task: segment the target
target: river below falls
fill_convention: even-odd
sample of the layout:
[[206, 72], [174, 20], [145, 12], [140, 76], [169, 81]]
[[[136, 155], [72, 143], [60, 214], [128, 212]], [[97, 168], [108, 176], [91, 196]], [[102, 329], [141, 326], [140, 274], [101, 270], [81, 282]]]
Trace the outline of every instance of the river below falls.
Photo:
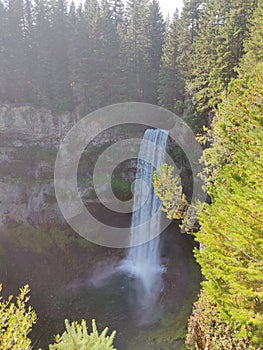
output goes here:
[[95, 318], [100, 331], [108, 326], [110, 332], [116, 329], [117, 333], [114, 344], [118, 350], [161, 350], [184, 349], [183, 345], [188, 317], [199, 290], [200, 278], [199, 268], [195, 262], [192, 253], [194, 245], [192, 237], [180, 233], [176, 224], [172, 223], [161, 236], [161, 261], [166, 270], [163, 275], [163, 286], [156, 305], [146, 308], [138, 303], [135, 293], [138, 288], [136, 279], [121, 271], [116, 272], [116, 268], [126, 254], [125, 250], [109, 249], [96, 246], [76, 236], [71, 232], [56, 231], [51, 228], [42, 230], [17, 225], [6, 229], [0, 233], [0, 279], [3, 284], [3, 295], [16, 294], [20, 287], [28, 283], [30, 287], [30, 303], [37, 312], [38, 320], [31, 334], [33, 349], [48, 349], [48, 344], [54, 342], [54, 336], [64, 331], [64, 319], [79, 321], [84, 318], [91, 327], [91, 319]]

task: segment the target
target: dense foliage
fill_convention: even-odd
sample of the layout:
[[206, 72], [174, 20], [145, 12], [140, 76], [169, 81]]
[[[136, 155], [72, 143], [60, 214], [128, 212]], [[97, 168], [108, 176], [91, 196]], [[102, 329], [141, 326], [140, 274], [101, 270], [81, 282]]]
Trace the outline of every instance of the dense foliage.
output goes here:
[[163, 18], [157, 1], [136, 0], [128, 1], [125, 8], [121, 0], [87, 0], [76, 8], [73, 1], [69, 7], [66, 0], [51, 1], [47, 0], [32, 1], [22, 0], [9, 0], [5, 2], [0, 1], [0, 103], [31, 103], [38, 106], [44, 106], [56, 111], [70, 110], [79, 105], [82, 114], [106, 105], [118, 102], [134, 101], [157, 102], [157, 87], [164, 32], [165, 28]]
[[194, 305], [193, 311], [189, 321], [189, 330], [186, 341], [186, 344], [189, 349], [193, 349], [195, 347], [199, 350], [203, 350], [207, 349], [212, 350], [220, 350], [225, 349], [230, 350], [253, 350], [256, 348], [251, 345], [249, 337], [245, 336], [237, 337], [240, 328], [234, 322], [230, 325], [228, 321], [223, 321], [217, 305], [213, 303], [204, 291], [202, 291], [198, 301]]
[[[200, 138], [208, 148], [204, 152], [205, 178], [211, 203], [205, 205], [199, 216], [200, 231], [194, 235], [202, 248], [194, 252], [205, 279], [202, 284], [203, 288], [199, 299], [195, 306], [189, 322], [189, 332], [187, 342], [190, 350], [194, 346], [198, 349], [261, 349], [263, 344], [263, 263], [262, 259], [263, 237], [262, 232], [263, 204], [263, 182], [262, 178], [263, 162], [263, 61], [263, 4], [260, 0], [258, 8], [254, 11], [250, 26], [250, 34], [243, 43], [245, 54], [240, 61], [239, 66], [234, 65], [231, 74], [239, 73], [238, 77], [227, 85], [227, 89], [222, 87], [221, 100], [210, 128], [206, 130], [206, 136]], [[162, 168], [158, 179], [154, 179], [157, 194], [163, 201], [164, 210], [172, 217], [178, 219], [177, 208], [183, 198], [181, 185], [176, 176], [173, 180], [171, 172], [164, 173]], [[210, 40], [210, 35], [203, 39]], [[230, 73], [229, 66], [225, 72]], [[207, 76], [206, 85], [210, 81]], [[221, 72], [218, 76], [223, 79]], [[210, 95], [206, 95], [208, 101]]]
[[[214, 137], [212, 146], [204, 151], [205, 170], [208, 174], [207, 185], [212, 204], [206, 204], [198, 215], [201, 228], [194, 236], [203, 248], [195, 251], [195, 255], [201, 267], [205, 280], [202, 284], [204, 289], [192, 315], [190, 320], [188, 342], [190, 346], [195, 343], [198, 349], [237, 349], [257, 349], [262, 345], [263, 331], [263, 264], [262, 257], [263, 237], [262, 233], [263, 201], [263, 182], [262, 178], [263, 162], [263, 121], [262, 117], [263, 109], [263, 81], [262, 77], [263, 67], [263, 61], [242, 78], [235, 80], [230, 86], [228, 95], [220, 106], [209, 135]], [[156, 192], [163, 204], [163, 210], [170, 219], [182, 219], [184, 228], [189, 216], [186, 209], [190, 207], [183, 193], [179, 176], [173, 174], [173, 168], [164, 164], [159, 170], [159, 174], [155, 173], [153, 182]], [[188, 231], [192, 231], [193, 227], [189, 226]]]
[[[263, 184], [262, 177], [263, 161], [263, 126], [262, 113], [263, 85], [262, 76], [263, 64], [259, 64], [254, 72], [250, 72], [249, 78], [238, 79], [231, 86], [229, 95], [220, 107], [218, 115], [213, 124], [213, 128], [216, 138], [212, 151], [207, 151], [207, 164], [213, 165], [218, 168], [216, 179], [213, 179], [213, 186], [209, 186], [209, 191], [212, 198], [212, 205], [207, 205], [200, 217], [201, 231], [195, 236], [206, 248], [196, 253], [197, 259], [207, 280], [203, 284], [210, 298], [216, 302], [220, 308], [223, 318], [236, 321], [241, 325], [241, 333], [249, 336], [257, 344], [262, 343], [263, 315], [263, 306], [262, 302], [263, 294], [263, 268], [262, 255], [263, 239], [262, 235], [263, 199]], [[226, 157], [223, 164], [217, 163], [220, 155]], [[224, 147], [226, 152], [221, 152]]]
[[189, 90], [193, 96], [197, 109], [203, 113], [207, 113], [211, 108], [215, 108], [222, 99], [222, 95], [231, 79], [236, 76], [235, 68], [239, 63], [244, 51], [243, 45], [244, 39], [248, 30], [248, 25], [253, 15], [253, 12], [257, 5], [257, 1], [246, 0], [241, 2], [237, 0], [225, 0], [221, 1], [215, 0], [207, 1], [205, 7], [199, 7], [198, 30], [193, 45], [190, 63], [192, 68], [191, 72], [191, 76], [187, 83]]
[[66, 0], [39, 0], [34, 2], [30, 0], [1, 0], [0, 5], [0, 103], [29, 103], [50, 108], [54, 111], [71, 110], [78, 106], [83, 114], [108, 104], [130, 101], [140, 101], [158, 104], [171, 110], [182, 116], [194, 127], [200, 128], [207, 120], [209, 113], [221, 99], [221, 93], [236, 74], [235, 69], [244, 52], [244, 42], [253, 13], [257, 5], [257, 0], [246, 0], [241, 3], [236, 0], [226, 1], [211, 0], [207, 1], [186, 0], [180, 17], [176, 12], [173, 18], [165, 23], [157, 0], [131, 0], [124, 3], [120, 0], [86, 0], [83, 5], [68, 4]]

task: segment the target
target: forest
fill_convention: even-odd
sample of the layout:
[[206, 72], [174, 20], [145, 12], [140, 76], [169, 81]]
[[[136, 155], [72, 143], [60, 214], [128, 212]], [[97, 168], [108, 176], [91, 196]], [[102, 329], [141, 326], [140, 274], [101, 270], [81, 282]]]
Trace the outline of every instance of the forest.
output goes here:
[[[69, 3], [65, 0], [0, 0], [0, 104], [15, 106], [27, 105], [51, 110], [58, 119], [62, 112], [77, 110], [83, 116], [102, 107], [121, 102], [146, 102], [166, 108], [180, 117], [192, 128], [204, 150], [203, 157], [200, 161], [205, 165], [203, 176], [209, 197], [206, 204], [197, 204], [196, 212], [198, 225], [187, 229], [201, 248], [195, 248], [194, 255], [201, 268], [202, 275], [201, 290], [188, 321], [188, 332], [185, 345], [187, 349], [206, 350], [226, 349], [259, 350], [263, 348], [263, 183], [262, 179], [263, 135], [263, 0], [184, 0], [184, 5], [181, 13], [177, 12], [170, 18], [164, 20], [158, 0], [129, 0], [125, 3], [120, 0], [86, 0], [83, 4]], [[31, 349], [28, 334], [36, 320], [35, 312], [27, 306], [28, 287], [22, 289], [16, 305], [9, 301], [0, 300], [0, 349]], [[66, 320], [66, 333], [57, 339], [57, 345], [50, 345], [50, 349], [113, 349], [114, 334], [108, 337], [104, 331], [100, 337], [94, 321], [93, 332], [87, 334], [86, 323], [70, 325]], [[169, 217], [184, 223], [187, 218], [176, 211], [180, 206], [173, 196], [178, 187], [171, 169], [154, 181], [156, 191], [163, 203], [163, 209]], [[180, 199], [187, 207], [186, 197], [182, 194]]]
[[104, 1], [88, 0], [82, 5], [69, 4], [65, 1], [24, 1], [12, 1], [1, 3], [0, 12], [1, 23], [0, 34], [1, 56], [0, 87], [0, 102], [5, 103], [32, 104], [38, 106], [43, 106], [58, 112], [79, 107], [84, 114], [100, 107], [119, 102], [138, 101], [158, 104], [202, 125], [221, 99], [221, 93], [226, 90], [228, 83], [238, 75], [236, 69], [244, 52], [244, 41], [247, 37], [254, 11], [257, 7], [257, 1], [233, 1], [229, 2], [207, 1], [186, 1], [181, 16], [177, 13], [165, 22], [162, 15], [158, 1], [128, 1], [125, 7], [121, 0]]

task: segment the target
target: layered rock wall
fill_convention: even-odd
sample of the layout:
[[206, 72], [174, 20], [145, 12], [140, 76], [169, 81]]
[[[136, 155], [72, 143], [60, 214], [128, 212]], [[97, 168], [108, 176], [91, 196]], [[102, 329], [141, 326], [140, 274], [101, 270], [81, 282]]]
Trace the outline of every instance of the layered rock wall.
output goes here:
[[[55, 115], [45, 108], [37, 109], [31, 106], [16, 106], [0, 105], [0, 225], [11, 224], [17, 222], [33, 225], [51, 225], [64, 222], [56, 203], [53, 181], [54, 166], [57, 152], [60, 144], [66, 134], [82, 117], [76, 112], [72, 112]], [[95, 163], [95, 159], [106, 146], [117, 141], [123, 137], [120, 132], [113, 129], [99, 134], [88, 147], [86, 159], [80, 171], [80, 176], [85, 179], [92, 176], [92, 167]], [[92, 189], [83, 184], [80, 189], [87, 198]], [[134, 168], [136, 164], [132, 162], [128, 167], [130, 179], [135, 172]]]

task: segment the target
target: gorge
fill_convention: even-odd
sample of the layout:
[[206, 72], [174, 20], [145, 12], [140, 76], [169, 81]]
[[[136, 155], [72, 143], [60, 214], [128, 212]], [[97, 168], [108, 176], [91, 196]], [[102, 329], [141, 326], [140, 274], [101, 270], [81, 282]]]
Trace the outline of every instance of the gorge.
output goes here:
[[[32, 333], [33, 346], [45, 348], [52, 340], [54, 335], [64, 329], [64, 319], [78, 320], [96, 318], [99, 329], [107, 325], [117, 330], [116, 347], [121, 350], [134, 349], [141, 350], [142, 342], [145, 349], [178, 349], [182, 346], [186, 323], [192, 307], [192, 303], [199, 289], [200, 273], [192, 254], [194, 244], [191, 238], [180, 234], [177, 224], [173, 223], [161, 236], [145, 245], [132, 250], [103, 248], [87, 242], [71, 230], [63, 220], [56, 203], [53, 185], [53, 174], [55, 158], [59, 143], [70, 128], [80, 117], [76, 112], [54, 117], [50, 111], [43, 109], [39, 110], [29, 106], [3, 106], [0, 115], [0, 125], [1, 183], [0, 272], [5, 292], [14, 294], [22, 285], [29, 283], [31, 290], [31, 303], [37, 313], [39, 320]], [[109, 130], [94, 140], [93, 144], [88, 147], [79, 166], [79, 188], [84, 201], [101, 220], [127, 227], [139, 219], [126, 214], [120, 218], [112, 212], [104, 210], [93, 196], [89, 181], [94, 161], [106, 146], [135, 132], [142, 140], [145, 127], [137, 130], [131, 128], [123, 130]], [[103, 275], [104, 266], [117, 266], [135, 258], [138, 264], [131, 263], [124, 273], [118, 273], [111, 276], [106, 285], [95, 285], [93, 276], [99, 269]], [[155, 149], [165, 148], [167, 133], [149, 129], [145, 136], [151, 145], [156, 142], [160, 145]], [[137, 167], [134, 162], [123, 164], [118, 173], [127, 184], [134, 181]], [[141, 152], [149, 153], [147, 157], [153, 157], [155, 168], [164, 161], [163, 154], [158, 159], [154, 155], [154, 146]], [[149, 314], [145, 301], [146, 295], [153, 290], [157, 291], [152, 298], [157, 307], [148, 304]], [[151, 251], [148, 263], [144, 264], [141, 259]], [[159, 208], [161, 202], [155, 201], [153, 213]], [[148, 184], [153, 169], [149, 165]], [[143, 161], [138, 167], [138, 173], [142, 171]], [[124, 195], [119, 185], [118, 193]], [[156, 220], [153, 225], [156, 230]]]

